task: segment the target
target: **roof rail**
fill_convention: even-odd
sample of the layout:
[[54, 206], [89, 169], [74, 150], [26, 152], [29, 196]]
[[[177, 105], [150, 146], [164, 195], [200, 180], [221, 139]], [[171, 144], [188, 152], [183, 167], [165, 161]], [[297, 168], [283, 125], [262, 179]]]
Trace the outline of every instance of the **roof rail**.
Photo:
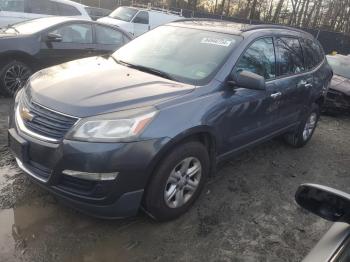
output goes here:
[[255, 30], [260, 29], [284, 29], [291, 30], [304, 33], [308, 33], [307, 32], [297, 28], [281, 25], [264, 24], [261, 24], [257, 25], [250, 25], [242, 30], [243, 32]]
[[287, 26], [282, 25], [264, 24], [254, 25], [246, 23], [238, 22], [227, 20], [216, 19], [208, 18], [183, 18], [185, 19], [180, 19], [172, 22], [172, 23], [176, 22], [193, 21], [209, 21], [228, 22], [242, 24], [247, 26], [242, 27], [240, 31], [244, 32], [249, 31], [260, 29], [286, 29], [298, 32], [309, 34], [311, 35], [311, 34], [301, 29]]
[[168, 9], [156, 7], [152, 7], [151, 4], [146, 5], [144, 4], [133, 4], [132, 7], [141, 8], [145, 9], [150, 10], [161, 12], [169, 14], [173, 14], [177, 15], [182, 16], [182, 9], [179, 11], [175, 11]]

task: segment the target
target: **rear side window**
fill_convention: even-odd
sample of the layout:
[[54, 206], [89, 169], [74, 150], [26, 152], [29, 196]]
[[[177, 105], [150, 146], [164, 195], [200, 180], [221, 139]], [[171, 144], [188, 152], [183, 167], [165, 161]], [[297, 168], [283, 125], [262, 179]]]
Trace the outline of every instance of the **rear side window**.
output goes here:
[[301, 39], [301, 43], [302, 45], [305, 62], [305, 65], [307, 69], [312, 69], [318, 65], [322, 61], [324, 56], [322, 48], [315, 42], [309, 39]]
[[64, 16], [80, 16], [81, 14], [78, 10], [78, 9], [73, 6], [72, 6], [65, 4], [56, 2], [55, 4], [56, 4], [59, 15]]
[[98, 25], [96, 25], [96, 39], [98, 44], [106, 44], [122, 46], [124, 42], [123, 34], [120, 32], [116, 30], [114, 30], [110, 28]]
[[298, 39], [289, 37], [281, 37], [277, 39], [276, 44], [278, 56], [279, 74], [282, 75], [287, 75], [299, 73], [305, 71], [304, 65], [304, 61], [301, 46]]
[[144, 11], [140, 11], [135, 17], [133, 20], [133, 23], [145, 24], [149, 24], [149, 16], [148, 12]]
[[273, 42], [273, 38], [263, 38], [254, 42], [245, 52], [238, 62], [235, 70], [239, 72], [240, 71], [244, 70], [252, 72], [264, 77], [266, 79], [276, 78], [275, 65], [275, 55]]

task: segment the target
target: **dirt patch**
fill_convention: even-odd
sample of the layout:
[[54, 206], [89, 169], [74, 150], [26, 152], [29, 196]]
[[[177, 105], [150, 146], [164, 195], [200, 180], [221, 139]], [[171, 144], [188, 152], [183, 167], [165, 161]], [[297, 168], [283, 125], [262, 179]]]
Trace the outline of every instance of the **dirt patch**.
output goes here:
[[49, 194], [30, 181], [16, 166], [6, 146], [7, 99], [0, 99], [0, 252], [2, 261], [204, 261], [300, 261], [327, 230], [331, 224], [298, 208], [294, 201], [294, 194], [298, 185], [305, 182], [319, 183], [341, 189], [349, 192], [350, 180], [350, 117], [323, 117], [310, 143], [302, 149], [292, 149], [277, 139], [264, 144], [244, 153], [219, 167], [217, 175], [209, 180], [200, 198], [189, 212], [175, 221], [160, 224], [154, 222], [141, 212], [136, 218], [114, 221], [97, 220], [83, 215], [60, 204]]

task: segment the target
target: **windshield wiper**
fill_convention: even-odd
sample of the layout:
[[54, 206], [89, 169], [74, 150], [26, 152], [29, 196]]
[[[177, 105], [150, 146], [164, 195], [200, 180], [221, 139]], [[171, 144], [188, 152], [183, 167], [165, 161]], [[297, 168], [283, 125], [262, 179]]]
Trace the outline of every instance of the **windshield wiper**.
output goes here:
[[137, 69], [137, 70], [153, 74], [170, 80], [174, 80], [174, 78], [169, 74], [165, 72], [158, 70], [157, 69], [144, 66], [140, 65], [136, 65], [123, 61], [116, 59], [112, 56], [115, 61], [120, 64], [131, 68]]

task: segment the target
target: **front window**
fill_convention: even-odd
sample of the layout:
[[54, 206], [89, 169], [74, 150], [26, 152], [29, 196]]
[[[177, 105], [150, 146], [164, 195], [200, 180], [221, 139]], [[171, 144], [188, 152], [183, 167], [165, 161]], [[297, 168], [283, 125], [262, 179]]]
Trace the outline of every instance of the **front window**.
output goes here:
[[116, 60], [130, 65], [139, 66], [156, 70], [164, 73], [168, 75], [173, 79], [177, 81], [200, 85], [208, 82], [212, 77], [220, 68], [234, 49], [242, 39], [240, 36], [194, 29], [171, 26], [161, 26], [137, 38], [114, 53], [113, 56]]
[[62, 26], [49, 33], [57, 34], [61, 36], [62, 36], [62, 42], [65, 43], [72, 43], [91, 44], [92, 42], [92, 29], [91, 25], [85, 24], [72, 24], [68, 25]]
[[335, 56], [327, 56], [327, 59], [333, 70], [336, 75], [339, 75], [350, 79], [350, 57], [343, 58]]
[[138, 11], [138, 9], [126, 7], [119, 7], [109, 15], [109, 17], [120, 20], [128, 22], [130, 22], [135, 15]]
[[267, 37], [269, 38], [263, 38], [258, 40], [251, 45], [244, 54], [237, 64], [235, 70], [239, 72], [243, 70], [252, 72], [264, 77], [266, 79], [271, 79], [276, 77], [275, 66], [275, 54], [273, 42], [273, 38]]

